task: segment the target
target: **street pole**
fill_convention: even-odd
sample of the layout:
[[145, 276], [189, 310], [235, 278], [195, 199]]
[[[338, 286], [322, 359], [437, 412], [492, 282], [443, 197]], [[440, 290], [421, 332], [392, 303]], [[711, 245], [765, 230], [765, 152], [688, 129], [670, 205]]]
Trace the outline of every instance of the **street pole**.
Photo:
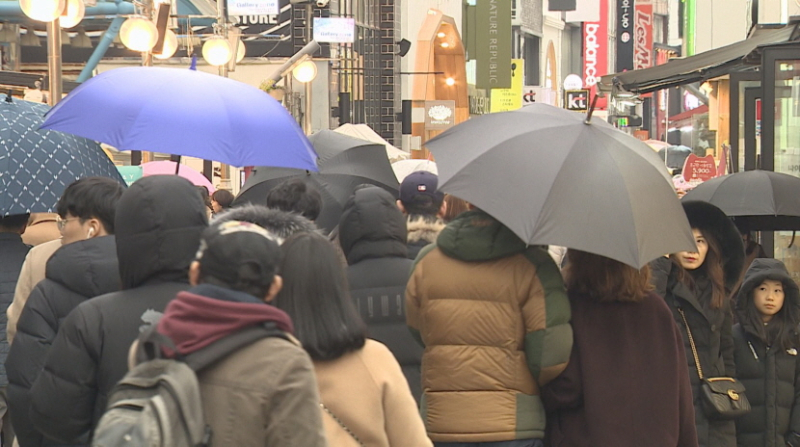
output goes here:
[[[310, 135], [312, 130], [311, 112], [312, 106], [312, 81], [310, 81], [305, 83], [304, 88], [304, 94], [305, 108], [303, 116], [303, 129], [306, 135]], [[313, 39], [312, 32], [312, 27], [311, 23], [313, 10], [311, 3], [305, 5], [305, 18], [306, 44], [310, 43]], [[313, 62], [313, 55], [310, 60]]]
[[62, 98], [62, 76], [61, 39], [61, 32], [58, 17], [54, 20], [47, 23], [48, 66], [49, 86], [48, 102], [50, 106], [54, 106]]

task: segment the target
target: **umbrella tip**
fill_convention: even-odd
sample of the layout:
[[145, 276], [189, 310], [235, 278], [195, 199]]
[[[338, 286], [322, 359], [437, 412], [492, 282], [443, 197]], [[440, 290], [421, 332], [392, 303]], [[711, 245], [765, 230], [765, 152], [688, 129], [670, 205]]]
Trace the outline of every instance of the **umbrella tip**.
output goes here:
[[197, 70], [197, 56], [195, 55], [193, 55], [191, 61], [191, 63], [189, 69], [195, 71]]
[[589, 110], [588, 109], [586, 120], [583, 122], [586, 124], [590, 124], [593, 113], [595, 109], [598, 97], [596, 93], [594, 97], [592, 100]]
[[5, 102], [9, 103], [13, 103], [12, 89], [9, 89], [6, 94]]

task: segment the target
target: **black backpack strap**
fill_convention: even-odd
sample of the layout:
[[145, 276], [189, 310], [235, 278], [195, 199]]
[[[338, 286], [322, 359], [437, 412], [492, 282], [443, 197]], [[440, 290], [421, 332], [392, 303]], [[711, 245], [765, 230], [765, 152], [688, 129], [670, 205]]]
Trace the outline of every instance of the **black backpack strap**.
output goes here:
[[291, 341], [289, 337], [284, 331], [280, 330], [274, 322], [267, 322], [262, 324], [251, 326], [224, 337], [201, 349], [185, 356], [181, 359], [191, 368], [195, 371], [199, 371], [239, 349], [263, 338], [276, 337]]

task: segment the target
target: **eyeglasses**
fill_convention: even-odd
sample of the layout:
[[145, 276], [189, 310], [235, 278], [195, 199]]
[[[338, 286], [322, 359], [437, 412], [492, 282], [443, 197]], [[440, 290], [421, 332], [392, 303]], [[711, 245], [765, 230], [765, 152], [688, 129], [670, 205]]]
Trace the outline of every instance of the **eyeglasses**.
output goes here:
[[59, 231], [63, 231], [69, 221], [77, 220], [80, 218], [76, 218], [64, 219], [57, 215], [56, 219], [57, 227]]

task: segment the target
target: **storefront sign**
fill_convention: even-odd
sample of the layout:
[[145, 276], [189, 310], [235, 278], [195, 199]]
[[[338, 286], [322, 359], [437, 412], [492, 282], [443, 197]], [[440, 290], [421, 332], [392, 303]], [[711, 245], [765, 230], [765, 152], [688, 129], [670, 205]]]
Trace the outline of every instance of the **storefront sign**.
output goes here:
[[578, 90], [569, 90], [565, 91], [565, 108], [572, 111], [579, 111], [584, 112], [588, 110], [589, 106], [589, 89], [580, 89]]
[[513, 59], [511, 65], [511, 87], [506, 89], [491, 89], [491, 113], [515, 110], [521, 108], [523, 103], [524, 67], [524, 60], [520, 59]]
[[353, 18], [330, 17], [326, 18], [320, 17], [314, 17], [313, 22], [313, 38], [318, 42], [353, 43], [355, 34], [355, 23]]
[[565, 77], [563, 84], [563, 88], [566, 90], [572, 90], [579, 89], [583, 87], [583, 79], [579, 76], [575, 74], [570, 74]]
[[[594, 96], [596, 89], [596, 85], [600, 77], [608, 73], [608, 35], [607, 31], [608, 11], [608, 7], [607, 0], [600, 0], [600, 20], [597, 22], [585, 22], [583, 26], [584, 57], [583, 74], [584, 86], [590, 90], [590, 94]], [[598, 100], [597, 109], [605, 108], [605, 100], [602, 98]]]
[[482, 115], [490, 113], [490, 98], [486, 94], [485, 90], [475, 88], [471, 86], [468, 88], [469, 110], [469, 115]]
[[511, 24], [511, 0], [478, 0], [476, 7], [476, 58], [477, 62], [476, 87], [485, 89], [502, 88], [511, 88], [512, 31]]
[[523, 106], [535, 103], [545, 103], [556, 106], [557, 96], [555, 91], [549, 88], [537, 86], [525, 86], [523, 89], [522, 102], [523, 100]]
[[696, 184], [709, 180], [715, 177], [717, 173], [717, 168], [713, 156], [709, 155], [701, 158], [694, 154], [689, 154], [685, 161], [682, 173], [683, 176], [686, 181], [691, 183]]
[[425, 126], [426, 130], [443, 130], [452, 127], [455, 123], [455, 101], [451, 100], [441, 100], [439, 101], [425, 101]]
[[228, 0], [227, 5], [229, 15], [239, 16], [260, 15], [276, 15], [280, 13], [279, 0]]
[[634, 24], [634, 69], [650, 68], [653, 64], [653, 6], [650, 4], [637, 4], [635, 7]]
[[634, 65], [634, 0], [617, 0], [617, 30], [616, 53], [616, 71], [620, 72], [633, 69]]

